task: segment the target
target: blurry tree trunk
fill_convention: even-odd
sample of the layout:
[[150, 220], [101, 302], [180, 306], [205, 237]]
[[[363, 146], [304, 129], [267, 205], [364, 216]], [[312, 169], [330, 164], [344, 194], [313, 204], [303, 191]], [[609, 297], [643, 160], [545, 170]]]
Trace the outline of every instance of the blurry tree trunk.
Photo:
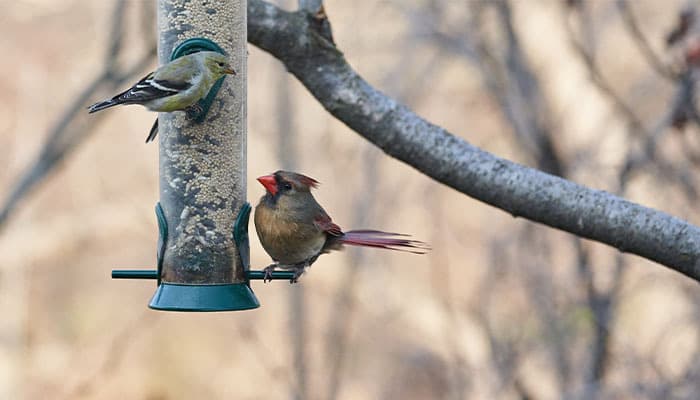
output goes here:
[[20, 399], [25, 397], [24, 383], [26, 379], [25, 373], [29, 372], [27, 366], [30, 356], [27, 340], [30, 336], [28, 331], [32, 322], [28, 319], [30, 303], [30, 292], [27, 277], [31, 275], [32, 270], [19, 265], [15, 265], [0, 269], [2, 273], [0, 281], [0, 307], [3, 311], [3, 323], [0, 329], [0, 335], [3, 339], [0, 348], [0, 370], [5, 371], [3, 378], [3, 383], [0, 387], [0, 399]]
[[[345, 371], [351, 339], [350, 335], [356, 308], [355, 296], [363, 266], [368, 260], [365, 249], [359, 248], [350, 250], [349, 258], [341, 282], [340, 288], [333, 298], [329, 313], [325, 345], [326, 362], [328, 371], [327, 376], [327, 390], [325, 399], [330, 400], [339, 399], [345, 375]], [[380, 174], [378, 170], [379, 165], [377, 152], [373, 149], [368, 148], [363, 151], [362, 159], [363, 159], [361, 174], [364, 178], [364, 195], [354, 201], [353, 208], [353, 217], [349, 226], [356, 227], [370, 226], [373, 201], [378, 184], [377, 179]]]
[[[528, 61], [514, 22], [510, 2], [500, 1], [493, 4], [498, 13], [499, 26], [507, 43], [504, 57], [496, 57], [500, 43], [490, 43], [482, 25], [475, 28], [480, 34], [474, 35], [475, 47], [479, 49], [478, 56], [470, 58], [479, 68], [483, 79], [505, 118], [510, 123], [519, 147], [531, 155], [538, 169], [566, 178], [571, 169], [565, 156], [558, 151], [555, 145], [556, 135], [550, 120], [552, 106], [541, 88], [540, 80]], [[614, 316], [612, 306], [616, 292], [612, 290], [605, 292], [597, 290], [594, 284], [595, 272], [584, 243], [579, 237], [572, 237], [576, 258], [576, 268], [585, 291], [585, 301], [595, 317], [594, 336], [591, 341], [591, 360], [583, 375], [584, 384], [588, 391], [586, 398], [596, 398], [598, 382], [604, 379], [608, 355], [609, 340]], [[561, 319], [550, 299], [545, 299], [534, 311], [542, 319], [542, 326], [550, 330], [550, 354], [558, 370], [560, 392], [565, 392], [577, 384], [571, 372], [576, 368], [567, 357], [573, 344], [568, 342], [565, 335], [558, 334]], [[531, 298], [537, 298], [542, 292], [536, 283], [527, 288], [532, 291]], [[541, 230], [532, 229], [532, 234], [542, 234]], [[479, 8], [476, 13], [483, 14], [484, 8]], [[477, 15], [476, 21], [484, 20]], [[529, 233], [525, 238], [532, 238]], [[543, 235], [542, 240], [549, 240]]]
[[[292, 388], [291, 398], [295, 400], [303, 400], [308, 398], [307, 387], [307, 345], [305, 289], [303, 284], [287, 288], [289, 297], [289, 311], [288, 315], [290, 331], [288, 335], [293, 356], [293, 367], [295, 384]], [[296, 144], [298, 136], [294, 120], [294, 110], [291, 93], [290, 77], [286, 70], [282, 69], [276, 73], [278, 91], [276, 95], [277, 139], [277, 155], [280, 169], [295, 171], [299, 168], [299, 158]]]

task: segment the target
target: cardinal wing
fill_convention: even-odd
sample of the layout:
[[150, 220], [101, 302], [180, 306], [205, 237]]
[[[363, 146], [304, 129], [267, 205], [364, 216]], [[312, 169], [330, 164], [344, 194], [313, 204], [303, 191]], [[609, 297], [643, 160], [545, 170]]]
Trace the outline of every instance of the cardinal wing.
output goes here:
[[338, 237], [343, 236], [343, 232], [341, 228], [331, 220], [330, 216], [324, 212], [323, 212], [314, 218], [314, 224], [317, 228], [326, 233], [330, 235]]

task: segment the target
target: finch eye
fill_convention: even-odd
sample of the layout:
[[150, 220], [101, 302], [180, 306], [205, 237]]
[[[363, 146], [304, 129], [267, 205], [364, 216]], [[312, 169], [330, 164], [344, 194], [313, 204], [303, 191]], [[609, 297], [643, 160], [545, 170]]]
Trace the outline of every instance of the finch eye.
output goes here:
[[224, 67], [224, 63], [223, 62], [219, 62], [216, 64], [220, 67]]

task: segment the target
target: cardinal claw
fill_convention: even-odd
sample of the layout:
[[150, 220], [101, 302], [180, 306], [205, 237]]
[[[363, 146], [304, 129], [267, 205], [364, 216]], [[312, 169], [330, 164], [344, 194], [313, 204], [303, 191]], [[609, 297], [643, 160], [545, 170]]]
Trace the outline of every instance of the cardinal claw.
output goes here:
[[297, 283], [299, 279], [303, 274], [305, 270], [305, 268], [303, 268], [295, 270], [295, 274], [294, 275], [290, 280], [290, 284], [292, 284]]
[[273, 265], [271, 265], [263, 269], [264, 273], [263, 281], [264, 283], [271, 282], [272, 280], [272, 274], [274, 271], [275, 266]]

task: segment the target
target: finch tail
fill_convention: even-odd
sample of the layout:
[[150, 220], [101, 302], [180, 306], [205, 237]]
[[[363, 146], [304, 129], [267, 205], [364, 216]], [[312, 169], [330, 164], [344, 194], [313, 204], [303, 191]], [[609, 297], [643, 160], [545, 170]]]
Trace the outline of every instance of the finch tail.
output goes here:
[[93, 113], [101, 110], [115, 106], [119, 104], [120, 104], [113, 99], [109, 99], [109, 100], [102, 101], [94, 104], [88, 107], [88, 111], [89, 113]]
[[154, 140], [157, 136], [159, 127], [158, 123], [158, 119], [157, 117], [147, 137], [145, 142], [148, 143]]
[[416, 254], [426, 254], [430, 249], [429, 245], [423, 242], [415, 240], [407, 239], [409, 235], [372, 230], [354, 230], [345, 232], [343, 236], [337, 239], [340, 243], [350, 245], [370, 247], [409, 252]]

